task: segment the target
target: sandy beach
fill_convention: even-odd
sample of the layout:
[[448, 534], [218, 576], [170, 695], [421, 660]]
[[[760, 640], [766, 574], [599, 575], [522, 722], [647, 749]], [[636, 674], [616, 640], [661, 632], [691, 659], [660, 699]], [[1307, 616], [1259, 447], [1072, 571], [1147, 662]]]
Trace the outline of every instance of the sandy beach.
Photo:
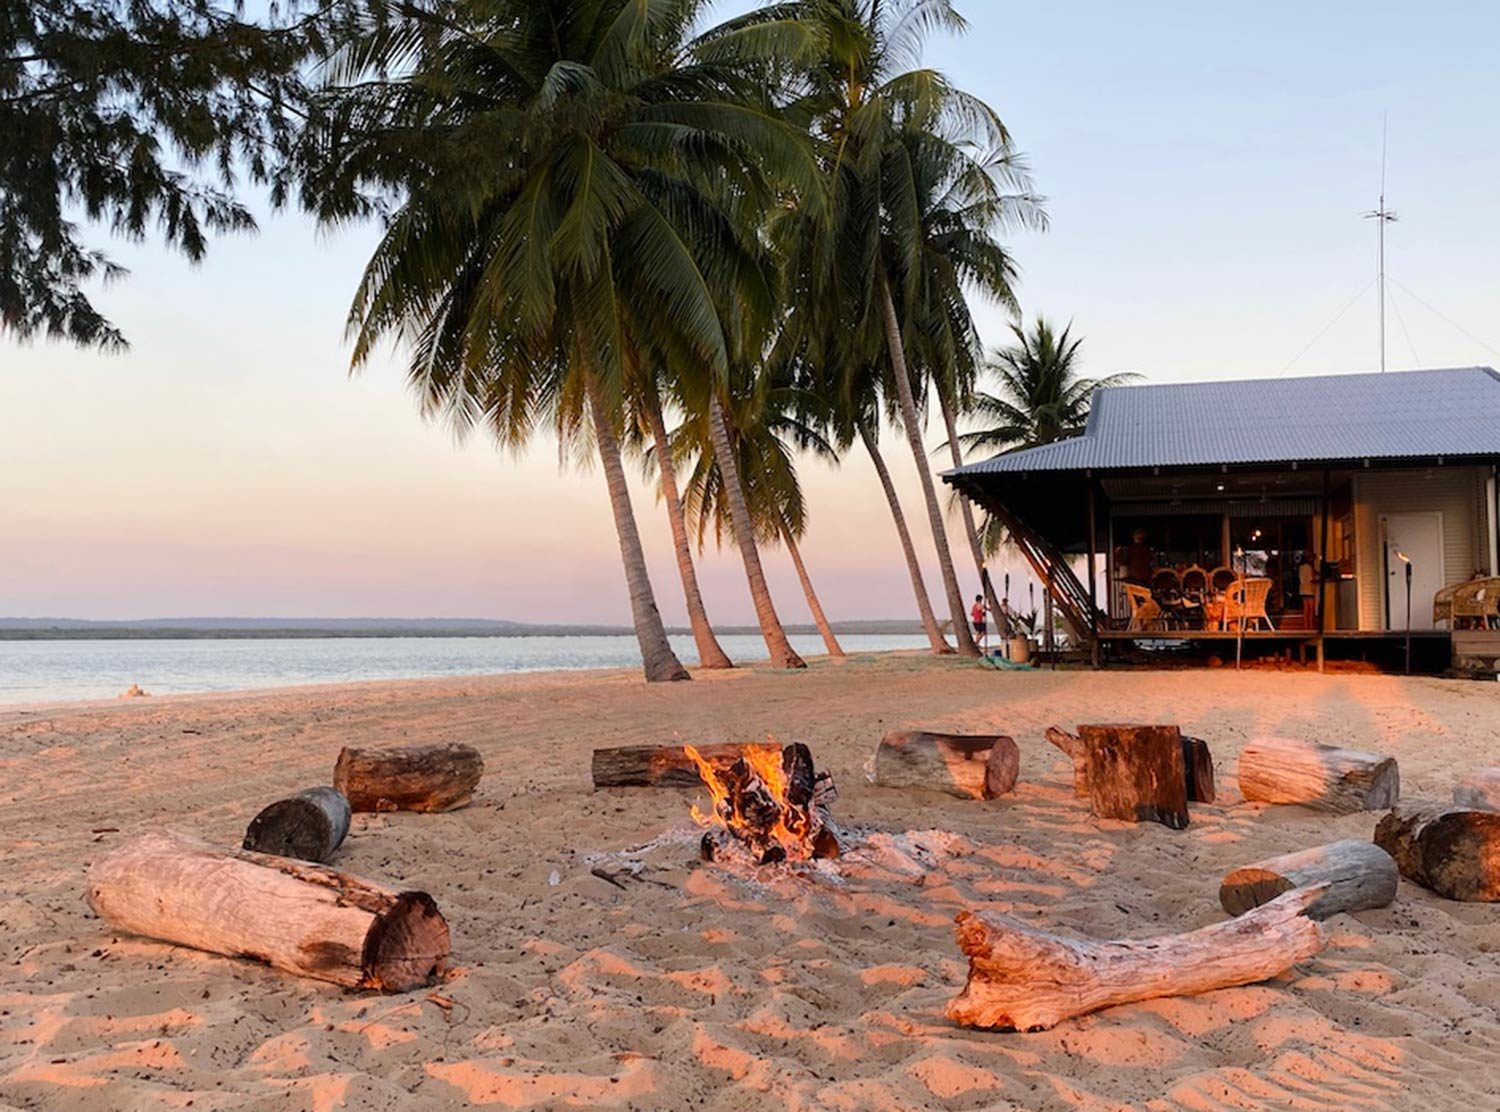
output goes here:
[[[1450, 903], [1404, 882], [1392, 907], [1331, 919], [1327, 950], [1271, 983], [1113, 1009], [1031, 1035], [957, 1029], [942, 1011], [965, 977], [951, 922], [962, 908], [993, 908], [1066, 935], [1138, 938], [1218, 923], [1217, 882], [1230, 867], [1339, 837], [1368, 837], [1377, 819], [1245, 804], [1234, 787], [1235, 755], [1251, 736], [1278, 733], [1388, 752], [1400, 758], [1404, 798], [1445, 798], [1461, 770], [1500, 762], [1500, 706], [1493, 685], [1374, 676], [1230, 671], [992, 673], [961, 662], [892, 655], [786, 675], [751, 669], [651, 688], [627, 673], [550, 675], [372, 684], [0, 711], [0, 1107], [63, 1109], [442, 1109], [446, 1108], [999, 1109], [1493, 1108], [1500, 1104], [1500, 927], [1493, 906]], [[83, 903], [83, 872], [93, 857], [135, 832], [164, 826], [236, 846], [251, 815], [280, 794], [329, 779], [339, 746], [458, 740], [480, 748], [489, 769], [472, 806], [446, 815], [359, 816], [335, 864], [348, 871], [431, 892], [453, 929], [453, 976], [435, 989], [395, 997], [350, 993], [263, 967], [111, 932]], [[588, 754], [598, 745], [761, 739], [805, 741], [838, 782], [837, 818], [867, 840], [916, 832], [941, 851], [920, 878], [867, 864], [836, 877], [773, 875], [755, 884], [696, 861], [688, 793], [666, 790], [591, 791]], [[1222, 800], [1195, 807], [1189, 830], [1095, 822], [1073, 796], [1067, 761], [1041, 738], [1046, 725], [1115, 720], [1176, 722], [1214, 746]], [[864, 765], [885, 730], [915, 725], [1012, 734], [1021, 745], [1021, 782], [1015, 795], [986, 804], [871, 786]], [[616, 887], [590, 873], [591, 863], [644, 845], [645, 881]]]

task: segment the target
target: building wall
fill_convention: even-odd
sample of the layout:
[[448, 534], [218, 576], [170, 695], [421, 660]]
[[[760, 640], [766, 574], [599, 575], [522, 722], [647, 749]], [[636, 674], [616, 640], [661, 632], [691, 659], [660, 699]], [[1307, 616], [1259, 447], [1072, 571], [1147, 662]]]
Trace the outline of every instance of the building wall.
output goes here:
[[1409, 471], [1364, 471], [1354, 475], [1355, 534], [1360, 630], [1376, 630], [1385, 628], [1383, 542], [1380, 526], [1381, 515], [1408, 512], [1441, 512], [1443, 520], [1444, 570], [1447, 584], [1465, 582], [1476, 569], [1487, 568], [1490, 562], [1486, 497], [1487, 468], [1436, 467]]

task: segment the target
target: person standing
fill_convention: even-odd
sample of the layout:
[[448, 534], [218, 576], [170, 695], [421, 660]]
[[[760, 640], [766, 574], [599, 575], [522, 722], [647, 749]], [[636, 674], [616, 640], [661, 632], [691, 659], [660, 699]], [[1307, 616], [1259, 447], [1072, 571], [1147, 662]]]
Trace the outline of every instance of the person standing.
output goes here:
[[1147, 541], [1147, 535], [1144, 529], [1136, 529], [1132, 536], [1132, 542], [1123, 553], [1127, 581], [1149, 587], [1154, 563], [1154, 555]]
[[1314, 628], [1317, 619], [1316, 574], [1314, 555], [1310, 552], [1305, 552], [1298, 569], [1299, 587], [1304, 627], [1309, 630]]
[[981, 593], [975, 596], [975, 600], [970, 612], [970, 617], [975, 638], [979, 643], [982, 653], [987, 653], [987, 606]]

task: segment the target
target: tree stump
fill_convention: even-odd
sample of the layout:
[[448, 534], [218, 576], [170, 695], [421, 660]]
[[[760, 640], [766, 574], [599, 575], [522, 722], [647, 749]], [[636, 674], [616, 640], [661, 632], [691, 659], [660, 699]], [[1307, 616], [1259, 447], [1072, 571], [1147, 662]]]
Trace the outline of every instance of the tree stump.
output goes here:
[[249, 825], [241, 847], [246, 850], [315, 862], [328, 862], [347, 835], [351, 819], [351, 807], [343, 793], [332, 787], [314, 787], [273, 803], [257, 814]]
[[369, 750], [346, 747], [340, 751], [334, 774], [334, 786], [346, 796], [354, 812], [412, 811], [417, 812], [442, 812], [467, 805], [484, 771], [484, 762], [478, 751], [469, 745], [447, 744]]
[[1088, 761], [1087, 748], [1080, 738], [1058, 727], [1052, 726], [1045, 731], [1045, 739], [1068, 756], [1073, 766], [1073, 787], [1076, 796], [1085, 797], [1089, 796], [1088, 781]]
[[1088, 755], [1087, 780], [1092, 814], [1097, 817], [1137, 822], [1158, 822], [1173, 829], [1184, 829], [1189, 823], [1182, 738], [1177, 726], [1103, 725], [1082, 725], [1078, 729]]
[[1182, 741], [1187, 797], [1190, 802], [1214, 803], [1216, 796], [1216, 790], [1213, 757], [1206, 742], [1195, 737], [1183, 736]]
[[1453, 790], [1453, 801], [1458, 807], [1477, 810], [1500, 811], [1500, 768], [1485, 768], [1468, 773], [1460, 778]]
[[1245, 800], [1283, 804], [1299, 804], [1340, 814], [1394, 807], [1400, 792], [1398, 763], [1393, 758], [1292, 739], [1260, 738], [1252, 740], [1241, 753], [1239, 764], [1239, 784]]
[[1396, 809], [1380, 820], [1375, 833], [1374, 842], [1393, 857], [1402, 876], [1447, 898], [1467, 902], [1500, 902], [1500, 813], [1475, 810], [1426, 810]]
[[1033, 1030], [1048, 1029], [1065, 1019], [1115, 1005], [1166, 996], [1190, 995], [1264, 980], [1321, 951], [1325, 941], [1320, 926], [1302, 913], [1322, 895], [1321, 887], [1292, 890], [1238, 918], [1186, 933], [1143, 940], [1097, 942], [1059, 938], [996, 913], [963, 911], [956, 917], [959, 946], [970, 961], [965, 990], [947, 1004], [947, 1016], [959, 1024], [976, 1027]]
[[1219, 897], [1225, 912], [1238, 916], [1291, 890], [1316, 885], [1327, 886], [1324, 895], [1307, 909], [1308, 916], [1322, 920], [1334, 914], [1387, 906], [1396, 896], [1399, 876], [1395, 861], [1378, 845], [1358, 839], [1349, 839], [1261, 861], [1232, 871], [1222, 879]]
[[372, 882], [302, 861], [242, 851], [221, 851], [180, 835], [155, 833], [135, 838], [97, 860], [87, 873], [88, 905], [114, 928], [222, 955], [250, 957], [287, 972], [348, 987], [400, 992], [425, 985], [443, 970], [449, 954], [449, 931], [432, 898], [422, 891], [394, 891]]
[[1015, 789], [1019, 770], [1019, 748], [1011, 737], [1000, 735], [956, 735], [917, 731], [894, 731], [885, 735], [877, 748], [874, 764], [875, 783], [886, 787], [931, 789], [962, 798], [992, 800]]
[[[703, 784], [698, 767], [687, 755], [683, 745], [660, 745], [595, 749], [592, 755], [591, 769], [594, 788], [649, 787], [695, 788]], [[699, 746], [694, 750], [718, 771], [725, 771], [750, 750], [781, 753], [782, 747], [773, 743], [731, 743]]]
[[[1207, 743], [1200, 739], [1182, 736], [1182, 744], [1188, 802], [1213, 803], [1216, 796], [1213, 759]], [[1089, 796], [1087, 747], [1080, 738], [1054, 726], [1045, 731], [1046, 740], [1064, 752], [1073, 763], [1074, 795], [1085, 797]]]

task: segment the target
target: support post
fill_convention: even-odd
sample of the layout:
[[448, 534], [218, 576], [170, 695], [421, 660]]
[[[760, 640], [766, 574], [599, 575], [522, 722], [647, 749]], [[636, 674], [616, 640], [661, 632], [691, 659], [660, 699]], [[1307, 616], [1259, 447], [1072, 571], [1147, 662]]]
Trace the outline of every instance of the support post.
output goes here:
[[1096, 481], [1091, 475], [1088, 479], [1087, 502], [1087, 541], [1088, 545], [1087, 558], [1088, 592], [1090, 608], [1091, 644], [1092, 665], [1096, 668], [1100, 667], [1102, 661], [1097, 599], [1097, 546]]
[[1324, 671], [1325, 660], [1324, 643], [1326, 634], [1327, 604], [1326, 568], [1328, 561], [1328, 555], [1331, 497], [1331, 478], [1329, 469], [1324, 468], [1321, 501], [1320, 543], [1317, 559], [1316, 596], [1317, 644], [1317, 666], [1320, 673]]

